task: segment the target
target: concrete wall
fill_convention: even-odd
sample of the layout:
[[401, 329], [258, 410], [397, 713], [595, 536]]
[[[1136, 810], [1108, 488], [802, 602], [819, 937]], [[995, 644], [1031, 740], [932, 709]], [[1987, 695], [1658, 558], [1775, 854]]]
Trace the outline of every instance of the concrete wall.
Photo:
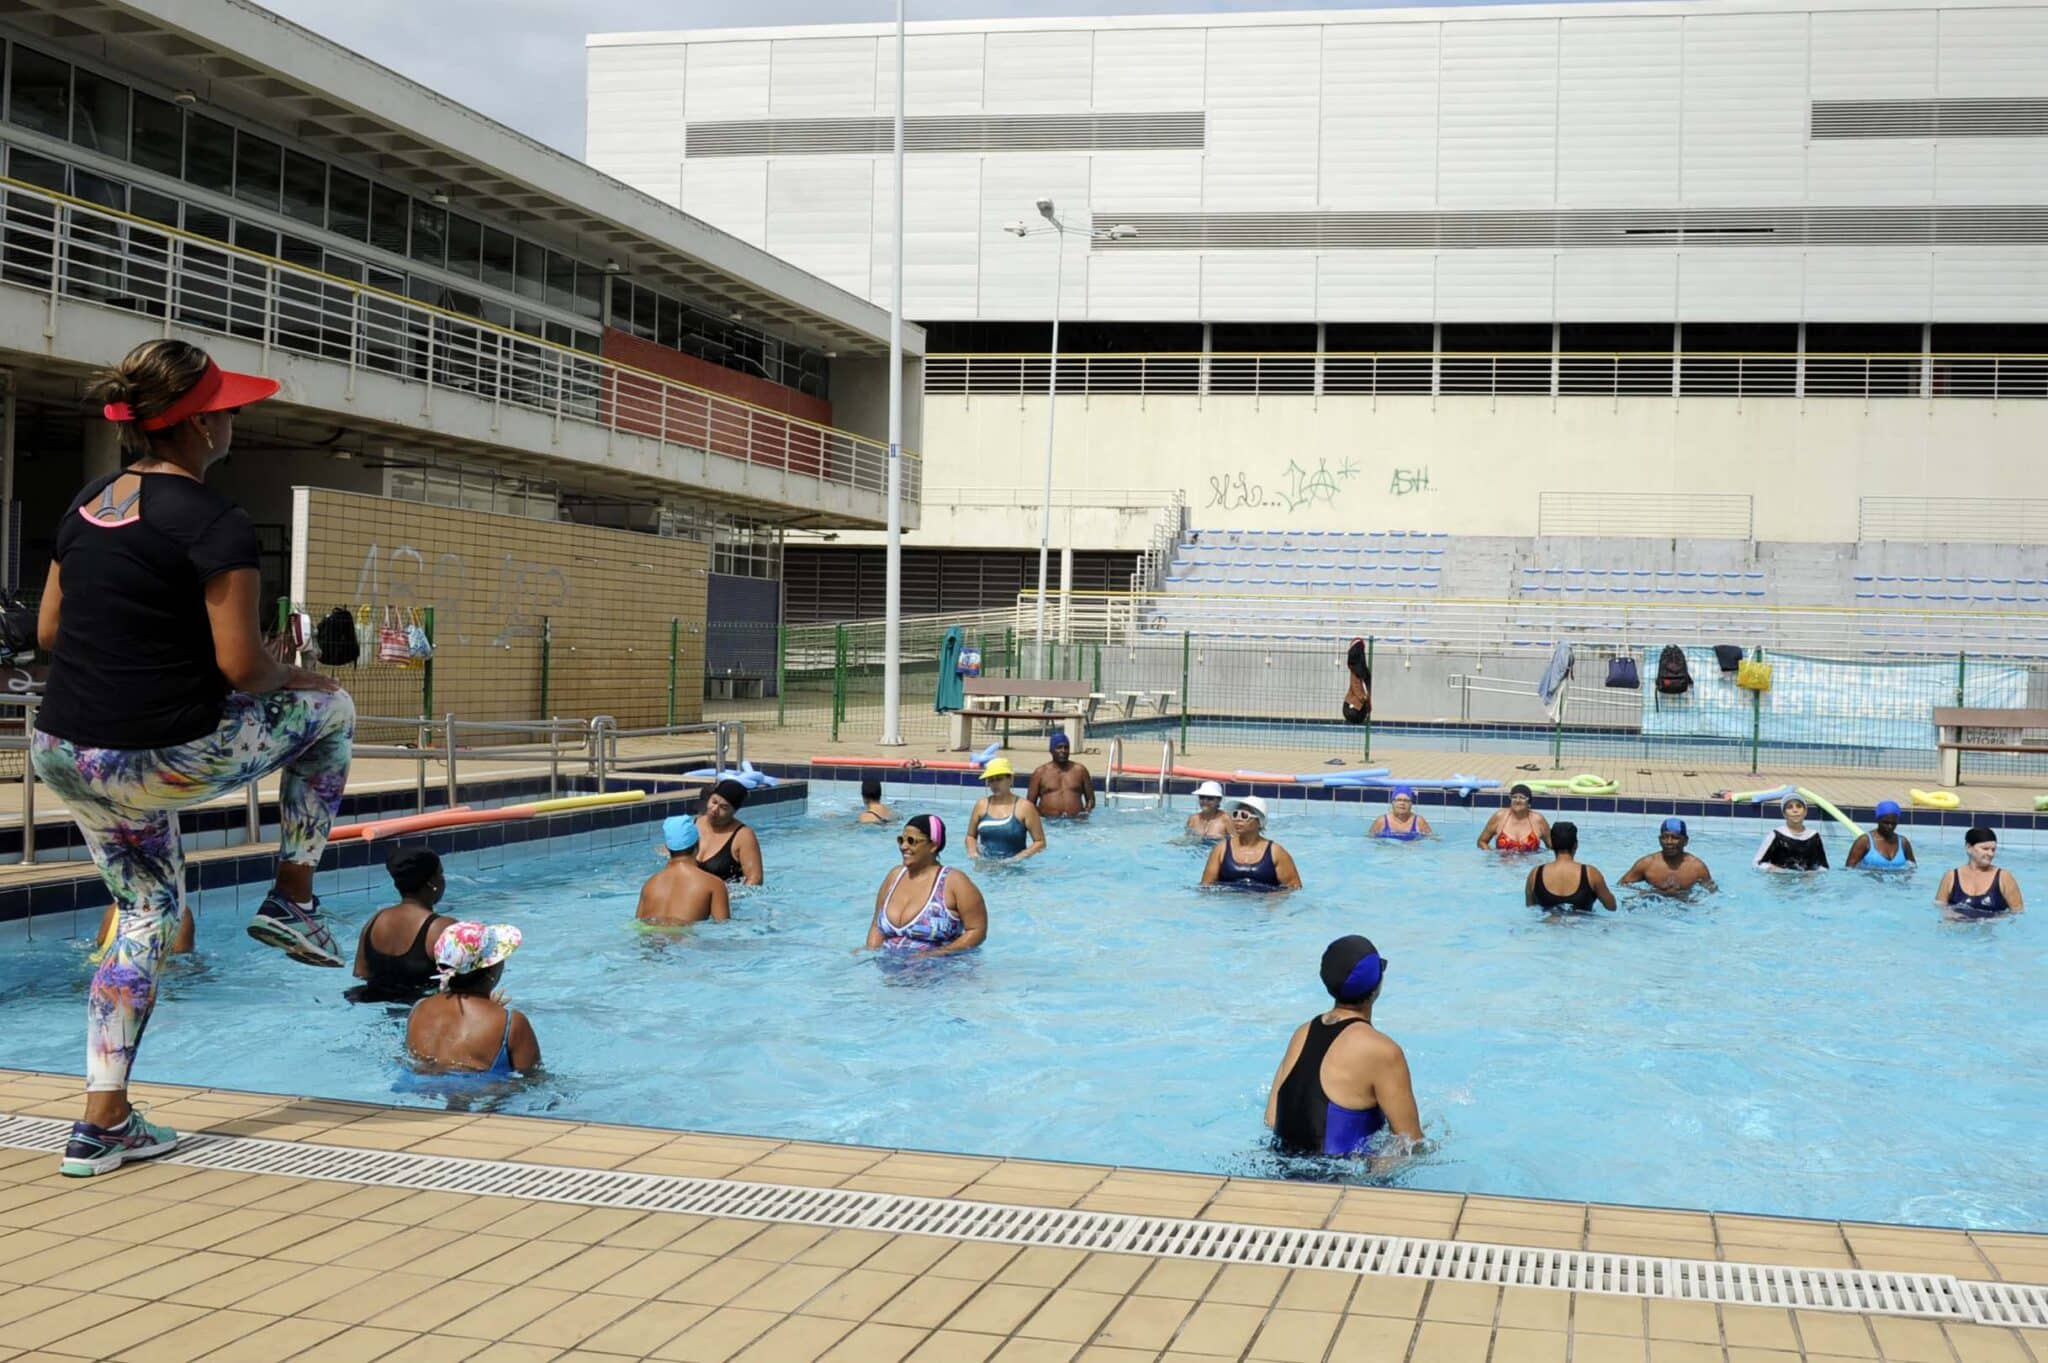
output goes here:
[[[1435, 530], [1458, 535], [1534, 536], [1540, 492], [1745, 493], [1754, 498], [1755, 539], [1838, 542], [1858, 539], [1858, 496], [1984, 497], [2033, 488], [2032, 461], [2048, 441], [2048, 403], [1923, 400], [1508, 397], [1074, 397], [1059, 398], [1056, 486], [1079, 497], [1089, 489], [1141, 487], [1184, 490], [1194, 527], [1215, 528]], [[935, 487], [976, 485], [990, 470], [1038, 468], [1045, 428], [1045, 398], [1008, 396], [929, 397], [924, 411], [926, 482]], [[1037, 510], [1020, 506], [1007, 529], [989, 525], [985, 514], [953, 521], [928, 508], [924, 545], [955, 523], [985, 543], [1035, 544]]]
[[[670, 619], [682, 619], [682, 656], [676, 690], [678, 723], [701, 718], [707, 556], [705, 547], [685, 540], [461, 510], [302, 487], [296, 491], [292, 595], [319, 616], [336, 605], [436, 609], [435, 711], [471, 720], [612, 714], [626, 727], [661, 723], [666, 718]], [[368, 662], [360, 667], [359, 709], [375, 714], [365, 695], [396, 704], [415, 693], [406, 670]], [[541, 636], [544, 619], [551, 631], [545, 699], [541, 683]]]

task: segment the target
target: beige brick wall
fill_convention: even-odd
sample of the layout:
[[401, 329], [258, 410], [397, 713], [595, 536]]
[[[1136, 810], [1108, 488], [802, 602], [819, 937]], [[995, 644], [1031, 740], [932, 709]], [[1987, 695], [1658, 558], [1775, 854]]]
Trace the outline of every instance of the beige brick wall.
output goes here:
[[[306, 500], [306, 531], [294, 546], [295, 571], [303, 564], [304, 604], [318, 618], [338, 604], [401, 608], [434, 607], [436, 642], [433, 709], [465, 719], [518, 719], [539, 716], [543, 702], [540, 635], [545, 620], [551, 630], [546, 703], [549, 711], [569, 718], [611, 713], [626, 727], [661, 724], [668, 713], [670, 619], [680, 619], [676, 722], [695, 722], [702, 711], [707, 550], [690, 542], [592, 527], [530, 520], [317, 489], [300, 489]], [[410, 714], [420, 703], [416, 674], [368, 661], [344, 675], [365, 714]]]

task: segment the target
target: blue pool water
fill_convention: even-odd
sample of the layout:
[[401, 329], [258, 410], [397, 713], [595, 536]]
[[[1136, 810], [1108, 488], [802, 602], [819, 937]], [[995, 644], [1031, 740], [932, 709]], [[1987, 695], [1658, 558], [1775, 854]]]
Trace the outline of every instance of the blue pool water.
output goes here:
[[[1525, 867], [1472, 849], [1481, 810], [1428, 811], [1442, 839], [1413, 847], [1365, 841], [1363, 808], [1282, 809], [1272, 830], [1295, 854], [1308, 888], [1265, 899], [1195, 889], [1202, 851], [1174, 841], [1185, 812], [1118, 810], [1053, 830], [1053, 850], [1030, 865], [973, 870], [991, 902], [991, 940], [979, 953], [916, 965], [859, 954], [877, 884], [895, 860], [888, 831], [856, 827], [850, 787], [815, 786], [808, 809], [759, 813], [771, 884], [735, 897], [735, 921], [668, 940], [633, 928], [633, 895], [655, 863], [650, 827], [453, 860], [450, 909], [519, 923], [528, 935], [505, 980], [544, 1042], [546, 1077], [497, 1099], [503, 1110], [822, 1140], [1236, 1173], [1325, 1176], [1269, 1155], [1260, 1118], [1273, 1067], [1292, 1027], [1324, 1006], [1315, 965], [1329, 938], [1357, 930], [1372, 935], [1392, 963], [1377, 1021], [1407, 1047], [1425, 1125], [1439, 1148], [1397, 1176], [1409, 1187], [2027, 1230], [2048, 1224], [2048, 1148], [2037, 1138], [2048, 1095], [2043, 910], [1993, 925], [1944, 924], [1929, 903], [1938, 871], [1961, 858], [1955, 831], [1916, 836], [1925, 868], [1906, 880], [1840, 872], [1806, 880], [1747, 869], [1762, 824], [1703, 821], [1693, 844], [1722, 877], [1722, 893], [1690, 907], [1655, 902], [1589, 920], [1551, 923], [1519, 904]], [[139, 1072], [144, 1079], [415, 1104], [445, 1103], [445, 1094], [400, 1082], [402, 1021], [382, 1009], [344, 1004], [345, 973], [296, 967], [242, 935], [243, 908], [210, 894], [202, 905], [201, 957], [169, 974]], [[0, 940], [0, 1064], [79, 1071], [86, 945], [42, 930]], [[1648, 818], [1582, 817], [1586, 857], [1616, 876], [1654, 841]], [[392, 897], [381, 881], [329, 897], [350, 943], [362, 918]], [[2048, 853], [2010, 844], [2000, 856], [2048, 906]], [[945, 792], [936, 808], [958, 819], [968, 792]]]

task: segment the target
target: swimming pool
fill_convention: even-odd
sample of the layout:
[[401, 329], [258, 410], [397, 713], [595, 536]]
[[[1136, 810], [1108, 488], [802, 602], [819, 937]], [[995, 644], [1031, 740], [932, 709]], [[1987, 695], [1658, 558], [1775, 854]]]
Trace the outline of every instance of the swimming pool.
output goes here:
[[[1425, 811], [1443, 838], [1414, 847], [1364, 841], [1365, 807], [1281, 807], [1272, 831], [1294, 852], [1309, 888], [1268, 899], [1195, 890], [1202, 852], [1173, 840], [1186, 811], [1118, 809], [1054, 831], [1052, 851], [1031, 864], [975, 872], [991, 903], [991, 943], [968, 957], [908, 964], [859, 954], [876, 885], [895, 859], [887, 831], [854, 826], [850, 786], [816, 785], [808, 809], [761, 813], [771, 885], [735, 898], [735, 922], [668, 939], [632, 927], [632, 896], [655, 863], [651, 827], [501, 851], [451, 861], [450, 909], [519, 923], [528, 934], [505, 982], [542, 1037], [548, 1075], [499, 1099], [503, 1110], [811, 1139], [1234, 1173], [1328, 1176], [1267, 1154], [1260, 1120], [1268, 1081], [1291, 1027], [1322, 1007], [1316, 959], [1334, 935], [1367, 932], [1391, 961], [1378, 1021], [1407, 1048], [1433, 1153], [1398, 1176], [1409, 1187], [1846, 1218], [2038, 1230], [2048, 1219], [2048, 1156], [2036, 1129], [2048, 1102], [2048, 1006], [2043, 1006], [2041, 912], [1990, 925], [1943, 924], [1929, 903], [1938, 870], [1961, 858], [1955, 831], [1915, 838], [1927, 867], [1906, 881], [1842, 872], [1806, 880], [1745, 869], [1762, 823], [1702, 820], [1693, 845], [1721, 874], [1723, 893], [1691, 908], [1653, 903], [1619, 915], [1553, 924], [1519, 905], [1525, 867], [1472, 850], [1481, 809]], [[202, 905], [201, 957], [167, 975], [139, 1078], [411, 1104], [445, 1101], [400, 1081], [401, 1022], [383, 1009], [343, 1004], [345, 971], [308, 971], [256, 946], [210, 894]], [[84, 943], [19, 939], [0, 941], [0, 1064], [78, 1072], [82, 1051]], [[1653, 843], [1654, 819], [1582, 816], [1585, 856], [1615, 876]], [[2048, 893], [2048, 854], [2011, 845], [2000, 856], [2039, 895]], [[390, 897], [387, 888], [329, 900], [349, 930]], [[940, 812], [964, 817], [967, 791], [941, 790]], [[890, 790], [907, 814], [926, 798]]]

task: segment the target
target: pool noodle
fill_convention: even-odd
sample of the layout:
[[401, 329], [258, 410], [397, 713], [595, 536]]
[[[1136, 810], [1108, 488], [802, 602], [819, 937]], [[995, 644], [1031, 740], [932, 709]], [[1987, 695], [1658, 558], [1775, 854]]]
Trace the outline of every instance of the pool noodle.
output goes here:
[[1849, 832], [1852, 838], [1862, 836], [1863, 830], [1827, 799], [1808, 788], [1800, 787], [1795, 793], [1806, 799], [1809, 804], [1824, 811]]
[[1783, 799], [1787, 796], [1798, 793], [1798, 788], [1790, 783], [1776, 788], [1749, 792], [1724, 792], [1717, 798], [1724, 798], [1734, 802], [1743, 802], [1764, 803]]
[[979, 769], [974, 763], [965, 761], [908, 759], [869, 757], [811, 756], [808, 761], [814, 765], [881, 768], [890, 770], [921, 769], [963, 771], [975, 771]]
[[537, 816], [573, 809], [627, 804], [640, 802], [647, 798], [647, 792], [639, 789], [617, 791], [600, 794], [588, 794], [555, 798], [533, 803], [524, 807]]
[[[327, 839], [330, 843], [363, 837], [368, 829], [392, 820], [362, 820], [357, 822], [332, 828]], [[472, 806], [465, 804], [459, 804], [438, 812], [445, 813], [453, 813], [470, 811]]]

